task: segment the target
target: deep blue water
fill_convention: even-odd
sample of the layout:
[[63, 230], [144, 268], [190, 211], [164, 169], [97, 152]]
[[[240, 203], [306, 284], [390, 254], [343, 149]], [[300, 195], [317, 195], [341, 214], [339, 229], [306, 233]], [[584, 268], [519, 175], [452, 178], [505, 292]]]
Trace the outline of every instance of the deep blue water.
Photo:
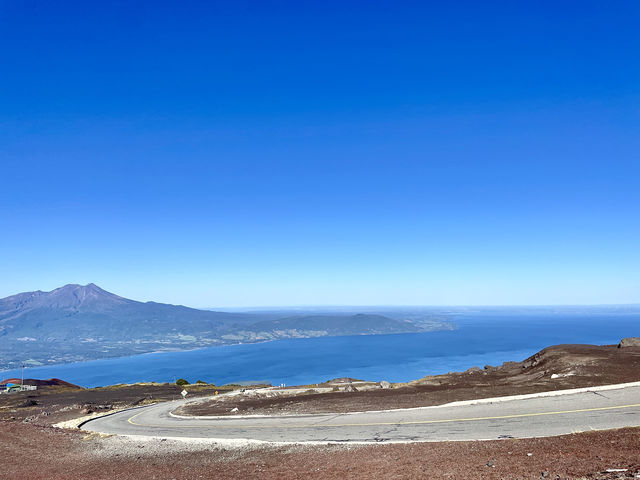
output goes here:
[[[193, 382], [199, 379], [220, 385], [233, 382], [264, 381], [274, 384], [310, 384], [345, 376], [370, 380], [407, 381], [428, 375], [464, 370], [473, 366], [498, 365], [505, 361], [519, 361], [550, 345], [568, 343], [615, 344], [623, 337], [640, 336], [640, 313], [588, 315], [548, 314], [521, 314], [517, 315], [473, 314], [456, 316], [457, 330], [411, 334], [290, 339], [261, 343], [206, 348], [192, 351], [156, 353], [109, 359], [32, 368], [25, 371], [25, 376], [31, 378], [58, 378], [87, 387], [146, 381], [169, 382], [181, 377]], [[0, 379], [20, 375], [19, 370], [0, 372]]]

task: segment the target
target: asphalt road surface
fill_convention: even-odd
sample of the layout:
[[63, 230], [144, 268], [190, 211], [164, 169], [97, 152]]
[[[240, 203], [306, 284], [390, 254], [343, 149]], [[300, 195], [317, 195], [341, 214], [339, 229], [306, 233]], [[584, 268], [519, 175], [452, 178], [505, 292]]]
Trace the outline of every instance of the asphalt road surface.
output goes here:
[[384, 442], [477, 440], [550, 436], [584, 431], [616, 428], [630, 426], [640, 426], [640, 387], [627, 387], [621, 389], [490, 403], [484, 404], [345, 414], [327, 414], [296, 416], [194, 418], [189, 419], [175, 418], [169, 414], [184, 401], [168, 402], [118, 413], [89, 421], [81, 428], [91, 431], [114, 434], [222, 439], [246, 439], [276, 442]]

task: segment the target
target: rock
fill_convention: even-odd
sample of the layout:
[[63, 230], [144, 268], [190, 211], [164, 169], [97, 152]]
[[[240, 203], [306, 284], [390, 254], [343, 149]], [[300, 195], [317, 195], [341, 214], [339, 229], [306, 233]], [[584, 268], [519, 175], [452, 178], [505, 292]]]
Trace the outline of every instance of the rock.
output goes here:
[[494, 460], [489, 460], [486, 465], [488, 467], [495, 467], [495, 463]]
[[239, 409], [236, 407], [235, 407], [229, 411], [232, 413], [238, 412]]
[[380, 387], [384, 389], [388, 389], [392, 387], [391, 386], [390, 382], [386, 381], [382, 381], [380, 382], [379, 383]]
[[530, 357], [522, 362], [522, 367], [523, 369], [527, 369], [533, 367], [535, 367], [540, 361], [540, 353], [538, 353]]
[[86, 414], [88, 414], [93, 413], [99, 410], [110, 410], [114, 407], [111, 405], [106, 405], [84, 404], [81, 413]]
[[516, 368], [520, 367], [520, 363], [519, 362], [511, 361], [505, 361], [501, 366], [504, 368]]
[[329, 380], [324, 383], [331, 384], [338, 384], [343, 383], [341, 384], [357, 382], [362, 382], [363, 380], [347, 377], [340, 377], [342, 378], [338, 378], [331, 380]]
[[549, 472], [547, 471], [543, 471], [541, 474], [540, 478], [548, 478], [549, 476]]
[[343, 391], [346, 392], [356, 392], [358, 391], [354, 386], [349, 384], [349, 385], [346, 386]]
[[480, 372], [481, 370], [478, 366], [474, 366], [467, 370], [467, 373], [471, 374], [476, 372]]
[[640, 346], [640, 337], [629, 337], [627, 338], [623, 338], [620, 342], [618, 346], [618, 348], [631, 347], [636, 347]]

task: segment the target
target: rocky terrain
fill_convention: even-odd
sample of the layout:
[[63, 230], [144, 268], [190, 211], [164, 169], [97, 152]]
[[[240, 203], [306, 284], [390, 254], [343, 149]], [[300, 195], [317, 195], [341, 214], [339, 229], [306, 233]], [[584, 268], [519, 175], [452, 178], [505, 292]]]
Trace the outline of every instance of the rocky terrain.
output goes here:
[[190, 397], [211, 396], [217, 392], [221, 394], [242, 387], [238, 386], [218, 386], [206, 384], [197, 384], [184, 386], [152, 383], [127, 385], [116, 385], [107, 387], [87, 389], [54, 379], [36, 381], [25, 378], [25, 384], [39, 385], [37, 390], [8, 394], [0, 394], [0, 421], [6, 421], [28, 423], [41, 426], [49, 426], [95, 413], [106, 413], [111, 411], [180, 398], [180, 392], [186, 388]]
[[388, 385], [370, 382], [331, 382], [294, 389], [277, 389], [247, 393], [243, 396], [226, 397], [190, 405], [181, 409], [179, 413], [197, 415], [272, 414], [337, 413], [354, 411], [420, 407], [448, 403], [453, 401], [532, 393], [562, 389], [640, 381], [640, 346], [619, 347], [615, 345], [607, 346], [581, 345], [556, 345], [548, 348], [520, 362], [508, 362], [500, 366], [475, 367], [465, 371], [423, 378], [409, 383]]
[[87, 435], [82, 432], [0, 421], [0, 477], [15, 480], [134, 480], [251, 479], [282, 480], [306, 478], [331, 479], [383, 478], [388, 479], [485, 479], [489, 480], [588, 479], [631, 479], [640, 474], [640, 430], [634, 429], [582, 433], [552, 438], [472, 442], [425, 443], [363, 446], [304, 446], [234, 448], [206, 443], [188, 443], [166, 439], [149, 440]]
[[[0, 477], [16, 479], [155, 479], [232, 478], [294, 479], [298, 478], [499, 479], [601, 479], [640, 478], [640, 429], [636, 428], [584, 433], [548, 438], [468, 442], [423, 443], [359, 446], [332, 445], [320, 446], [235, 446], [218, 444], [204, 440], [188, 441], [104, 436], [51, 427], [56, 423], [151, 402], [176, 398], [183, 387], [166, 384], [124, 385], [85, 390], [71, 385], [49, 385], [45, 382], [34, 392], [0, 395]], [[421, 379], [407, 384], [382, 384], [347, 378], [336, 379], [318, 386], [306, 386], [277, 390], [264, 388], [256, 391], [280, 393], [255, 397], [242, 394], [240, 386], [191, 385], [186, 387], [190, 395], [211, 399], [216, 390], [222, 393], [235, 388], [238, 393], [230, 404], [224, 397], [216, 397], [218, 402], [203, 402], [198, 406], [220, 414], [233, 405], [240, 410], [275, 414], [427, 405], [477, 397], [627, 382], [640, 380], [640, 347], [627, 340], [622, 346], [561, 345], [550, 347], [523, 361]], [[312, 393], [325, 388], [328, 393]], [[216, 404], [225, 406], [218, 412]]]

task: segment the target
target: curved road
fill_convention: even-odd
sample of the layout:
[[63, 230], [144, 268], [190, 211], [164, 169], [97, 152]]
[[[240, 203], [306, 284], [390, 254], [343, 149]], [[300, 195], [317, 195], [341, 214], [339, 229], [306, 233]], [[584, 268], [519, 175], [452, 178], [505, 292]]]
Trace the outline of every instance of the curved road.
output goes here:
[[448, 406], [361, 413], [307, 415], [303, 416], [176, 418], [169, 413], [185, 401], [168, 402], [118, 413], [89, 421], [82, 428], [86, 430], [113, 434], [221, 439], [245, 439], [275, 442], [396, 442], [419, 441], [474, 440], [551, 436], [582, 431], [617, 428], [628, 426], [640, 426], [640, 386], [618, 389], [470, 405]]

